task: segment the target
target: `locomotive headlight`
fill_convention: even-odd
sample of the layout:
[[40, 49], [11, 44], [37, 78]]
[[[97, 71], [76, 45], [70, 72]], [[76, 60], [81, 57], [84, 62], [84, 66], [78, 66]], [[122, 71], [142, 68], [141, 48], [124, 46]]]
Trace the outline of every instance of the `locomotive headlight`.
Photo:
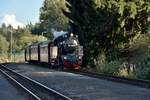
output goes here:
[[77, 58], [82, 59], [82, 57], [80, 56]]
[[65, 55], [64, 57], [65, 61], [67, 58]]

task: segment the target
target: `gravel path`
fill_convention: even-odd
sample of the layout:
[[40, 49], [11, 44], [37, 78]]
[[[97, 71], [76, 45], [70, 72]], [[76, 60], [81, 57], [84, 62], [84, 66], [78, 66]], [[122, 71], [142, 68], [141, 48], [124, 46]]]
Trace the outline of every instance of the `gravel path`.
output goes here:
[[43, 66], [39, 66], [24, 64], [10, 64], [12, 65], [8, 65], [8, 67], [13, 69], [20, 73], [25, 75], [35, 80], [40, 82], [45, 85], [49, 87], [59, 91], [64, 94], [76, 99], [79, 100], [79, 98], [83, 100], [128, 100], [150, 100], [150, 89], [141, 88], [139, 87], [126, 84], [118, 83], [110, 81], [93, 78], [81, 75], [63, 72], [62, 72], [51, 70], [50, 69]]

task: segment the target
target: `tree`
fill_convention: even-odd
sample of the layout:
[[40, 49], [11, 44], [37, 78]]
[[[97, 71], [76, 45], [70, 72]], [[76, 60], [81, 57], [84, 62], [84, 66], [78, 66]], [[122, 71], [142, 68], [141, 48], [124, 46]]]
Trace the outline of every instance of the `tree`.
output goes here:
[[[84, 46], [85, 62], [88, 63], [95, 65], [95, 62], [98, 62], [98, 58], [101, 53], [104, 52], [108, 59], [110, 54], [116, 54], [113, 56], [117, 58], [116, 53], [112, 53], [113, 51], [117, 52], [119, 57], [119, 51], [120, 49], [124, 49], [125, 47], [136, 34], [146, 33], [148, 25], [149, 25], [149, 6], [150, 2], [142, 0], [131, 1], [125, 0], [127, 1], [121, 0], [111, 0], [65, 0], [67, 1], [66, 5], [69, 10], [70, 11], [64, 11], [64, 13], [69, 19], [73, 32], [79, 35], [80, 41], [83, 46]], [[125, 46], [120, 46], [120, 45], [124, 45]]]
[[43, 6], [40, 9], [40, 25], [41, 23], [40, 27], [49, 33], [51, 33], [51, 29], [54, 29], [58, 31], [62, 30], [66, 30], [68, 27], [68, 21], [67, 17], [64, 16], [62, 12], [62, 9], [65, 9], [65, 0], [44, 0]]
[[108, 36], [112, 36], [110, 34], [111, 32], [116, 30], [117, 22], [116, 24], [117, 19], [113, 16], [117, 16], [115, 14], [111, 14], [107, 9], [96, 9], [96, 4], [91, 0], [78, 0], [74, 1], [70, 0], [66, 0], [69, 2], [65, 4], [68, 7], [69, 11], [67, 12], [64, 11], [64, 13], [70, 20], [71, 25], [74, 32], [75, 33], [79, 36], [80, 42], [84, 47], [84, 52], [85, 56], [84, 61], [86, 65], [89, 64], [95, 65], [95, 61], [100, 53], [104, 51], [105, 51], [112, 46], [110, 43], [110, 41], [111, 37], [108, 38]]
[[9, 48], [9, 44], [6, 40], [6, 38], [1, 35], [0, 36], [0, 53], [6, 53], [7, 52]]
[[17, 50], [15, 51], [20, 51], [24, 49], [26, 46], [31, 44], [34, 43], [42, 41], [47, 40], [47, 38], [43, 36], [37, 34], [35, 35], [36, 34], [31, 34], [32, 32], [32, 28], [35, 26], [31, 24], [27, 24], [25, 28], [21, 28], [16, 30], [13, 35], [14, 35], [14, 39], [13, 43], [14, 41], [13, 47]]

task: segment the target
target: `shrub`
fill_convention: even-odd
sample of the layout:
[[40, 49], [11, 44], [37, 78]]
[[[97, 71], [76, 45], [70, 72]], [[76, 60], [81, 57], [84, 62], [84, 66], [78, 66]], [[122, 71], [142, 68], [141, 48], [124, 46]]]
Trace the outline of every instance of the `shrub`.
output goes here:
[[113, 75], [117, 75], [118, 72], [121, 64], [123, 62], [119, 60], [114, 60], [116, 61], [107, 62], [104, 64], [100, 66], [100, 68], [99, 72], [106, 74]]
[[143, 59], [141, 59], [140, 63], [139, 63], [137, 68], [136, 71], [137, 74], [136, 75], [137, 78], [146, 79], [150, 80], [150, 47], [147, 52], [143, 55]]

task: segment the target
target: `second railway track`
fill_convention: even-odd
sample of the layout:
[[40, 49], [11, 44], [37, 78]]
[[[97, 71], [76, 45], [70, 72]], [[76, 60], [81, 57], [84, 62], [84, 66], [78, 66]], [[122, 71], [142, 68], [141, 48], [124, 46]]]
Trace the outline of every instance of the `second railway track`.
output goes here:
[[52, 89], [45, 86], [40, 83], [29, 78], [20, 74], [15, 72], [15, 71], [12, 70], [7, 68], [6, 66], [2, 65], [0, 65], [0, 71], [9, 78], [20, 86], [30, 94], [34, 100], [72, 100], [72, 99]]

